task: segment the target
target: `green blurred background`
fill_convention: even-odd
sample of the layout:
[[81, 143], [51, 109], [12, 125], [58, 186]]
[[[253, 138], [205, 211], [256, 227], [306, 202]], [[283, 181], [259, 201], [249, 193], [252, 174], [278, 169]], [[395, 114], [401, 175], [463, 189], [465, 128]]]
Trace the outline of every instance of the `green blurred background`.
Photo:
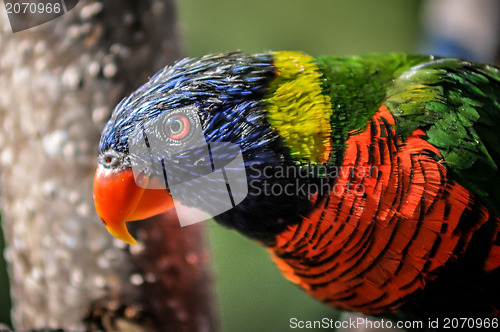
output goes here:
[[[235, 50], [239, 49], [248, 52], [263, 52], [271, 50], [301, 50], [313, 55], [327, 54], [342, 55], [392, 51], [415, 52], [419, 30], [418, 23], [419, 0], [343, 0], [260, 0], [246, 1], [214, 0], [210, 1], [178, 0], [181, 26], [185, 41], [186, 56], [197, 56], [209, 53]], [[226, 230], [212, 222], [207, 223], [216, 277], [216, 292], [222, 327], [226, 332], [267, 331], [289, 331], [289, 318], [294, 317], [301, 320], [317, 320], [325, 317], [336, 319], [339, 314], [332, 309], [311, 299], [300, 290], [283, 278], [269, 258], [267, 252], [256, 244], [232, 231]], [[0, 259], [0, 322], [8, 322], [9, 308], [8, 291], [4, 266]]]

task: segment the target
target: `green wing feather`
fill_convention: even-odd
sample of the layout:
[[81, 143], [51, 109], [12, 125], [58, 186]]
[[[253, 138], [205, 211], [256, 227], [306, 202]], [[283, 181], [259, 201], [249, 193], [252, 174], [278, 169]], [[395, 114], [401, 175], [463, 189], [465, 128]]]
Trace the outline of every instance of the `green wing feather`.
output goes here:
[[493, 66], [474, 63], [458, 59], [443, 58], [423, 63], [408, 69], [399, 75], [388, 90], [384, 103], [395, 117], [398, 132], [405, 137], [416, 129], [421, 129], [426, 133], [427, 141], [437, 147], [443, 156], [444, 165], [450, 170], [452, 178], [479, 196], [484, 203], [498, 215], [500, 215], [500, 179], [498, 169], [500, 162], [500, 103], [500, 70]]
[[432, 59], [428, 56], [417, 56], [394, 53], [389, 54], [374, 54], [361, 56], [341, 57], [323, 56], [317, 57], [317, 64], [323, 75], [323, 89], [325, 94], [329, 95], [332, 103], [333, 112], [331, 117], [332, 135], [334, 150], [332, 154], [332, 162], [340, 161], [345, 148], [344, 144], [350, 132], [360, 132], [364, 130], [368, 121], [378, 109], [386, 96], [387, 91], [394, 79], [407, 69]]

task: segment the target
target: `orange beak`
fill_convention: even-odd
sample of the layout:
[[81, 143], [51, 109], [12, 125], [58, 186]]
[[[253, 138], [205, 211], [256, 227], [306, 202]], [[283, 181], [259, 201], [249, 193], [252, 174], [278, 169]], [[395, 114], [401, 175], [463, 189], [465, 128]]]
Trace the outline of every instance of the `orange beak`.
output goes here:
[[[173, 200], [167, 189], [146, 189], [150, 179], [148, 175], [142, 175], [136, 180], [131, 169], [113, 170], [98, 166], [95, 175], [93, 189], [94, 201], [97, 212], [108, 231], [115, 237], [127, 243], [137, 245], [136, 241], [130, 234], [126, 226], [126, 222], [148, 218], [157, 215], [166, 211], [174, 206]], [[136, 181], [141, 181], [141, 186], [136, 185]]]

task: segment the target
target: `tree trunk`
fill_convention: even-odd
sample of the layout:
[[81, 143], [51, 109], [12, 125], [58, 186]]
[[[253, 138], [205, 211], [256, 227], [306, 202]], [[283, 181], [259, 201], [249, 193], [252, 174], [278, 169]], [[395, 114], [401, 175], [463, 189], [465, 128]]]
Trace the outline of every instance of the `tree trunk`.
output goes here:
[[[18, 330], [47, 328], [152, 331], [212, 331], [216, 329], [210, 284], [211, 280], [202, 224], [181, 228], [175, 215], [166, 214], [132, 225], [140, 242], [139, 247], [130, 247], [112, 238], [101, 224], [94, 210], [92, 199], [93, 174], [96, 164], [96, 150], [100, 133], [117, 102], [144, 82], [161, 67], [177, 58], [180, 52], [174, 0], [154, 1], [113, 0], [101, 1], [81, 0], [77, 6], [64, 15], [33, 29], [12, 33], [6, 15], [0, 10], [0, 172], [1, 206], [13, 305], [13, 325]], [[29, 15], [17, 19], [31, 20]]]

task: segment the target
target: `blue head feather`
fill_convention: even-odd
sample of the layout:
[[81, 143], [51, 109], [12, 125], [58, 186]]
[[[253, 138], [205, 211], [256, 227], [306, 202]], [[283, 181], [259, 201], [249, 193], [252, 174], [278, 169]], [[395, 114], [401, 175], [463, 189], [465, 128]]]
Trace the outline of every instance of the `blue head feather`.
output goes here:
[[[237, 207], [219, 215], [215, 218], [219, 223], [236, 228], [240, 231], [263, 242], [272, 241], [273, 235], [292, 223], [296, 223], [310, 206], [308, 199], [283, 195], [260, 196], [263, 175], [261, 171], [263, 167], [290, 164], [294, 163], [286, 146], [275, 129], [271, 127], [266, 118], [265, 105], [269, 84], [276, 75], [272, 54], [252, 55], [237, 52], [185, 59], [156, 73], [149, 81], [120, 103], [115, 109], [102, 134], [99, 149], [101, 154], [111, 150], [127, 155], [129, 151], [129, 137], [137, 127], [144, 126], [165, 114], [189, 106], [195, 106], [199, 116], [206, 142], [229, 142], [239, 145], [247, 171], [247, 182], [255, 184], [249, 187], [249, 195]], [[189, 162], [189, 154], [182, 161], [166, 160], [170, 168], [178, 167], [177, 174], [186, 173], [193, 179], [204, 174], [197, 173], [197, 166]], [[199, 197], [191, 194], [184, 197], [184, 205], [199, 206], [200, 200], [212, 200], [218, 195]], [[224, 149], [213, 149], [210, 153], [220, 160], [229, 159], [234, 156], [224, 156]], [[266, 179], [266, 181], [286, 183], [287, 179]]]
[[103, 132], [99, 148], [101, 152], [110, 149], [128, 154], [128, 138], [135, 128], [167, 112], [186, 106], [193, 105], [197, 107], [207, 141], [226, 141], [238, 144], [245, 154], [250, 153], [254, 143], [262, 145], [261, 138], [276, 139], [278, 134], [270, 128], [265, 118], [263, 101], [269, 82], [276, 76], [271, 55], [247, 55], [240, 52], [205, 56], [201, 58], [186, 58], [158, 72], [145, 84], [128, 97], [120, 102]]

